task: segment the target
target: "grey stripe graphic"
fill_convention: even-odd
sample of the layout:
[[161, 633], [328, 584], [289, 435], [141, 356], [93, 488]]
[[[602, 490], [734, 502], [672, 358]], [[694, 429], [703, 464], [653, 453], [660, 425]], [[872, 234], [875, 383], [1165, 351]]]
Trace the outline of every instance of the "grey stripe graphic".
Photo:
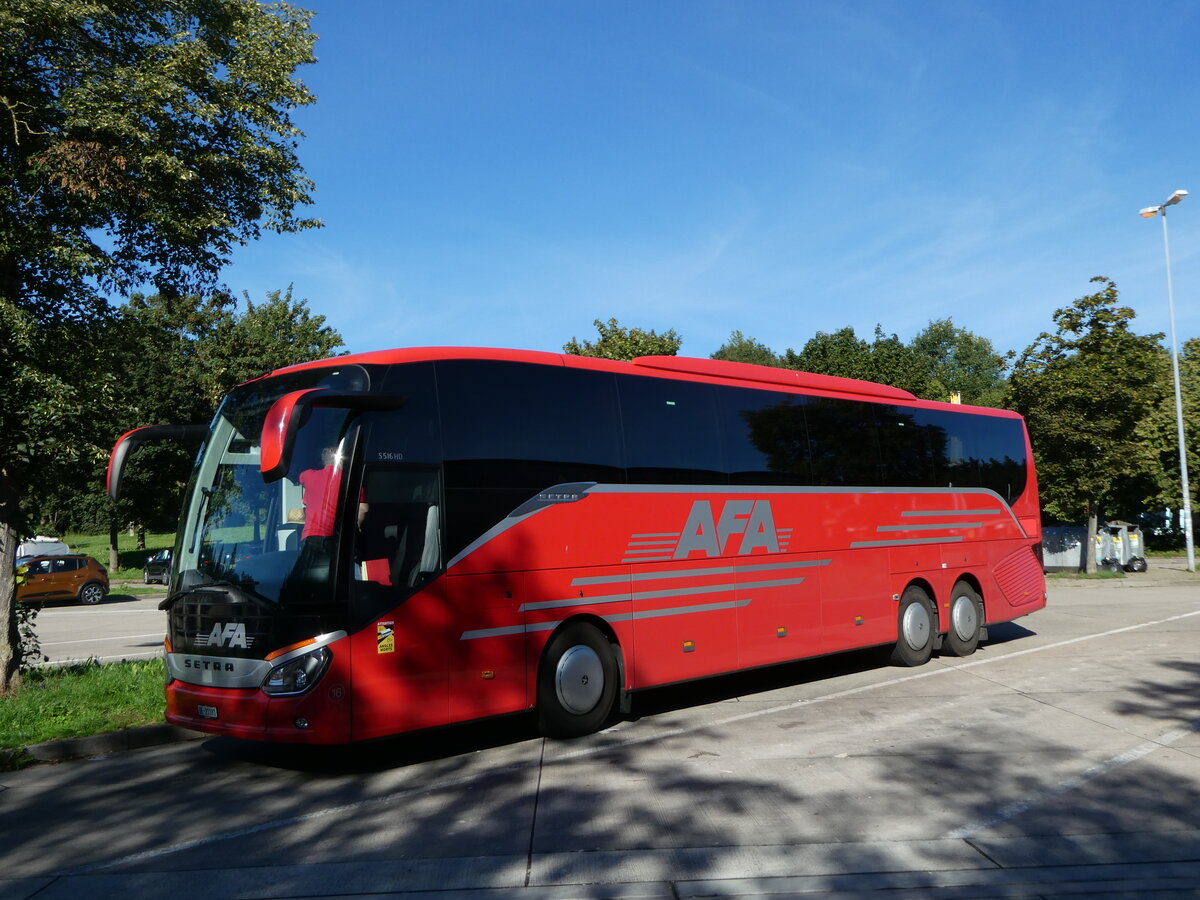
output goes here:
[[905, 525], [886, 525], [877, 527], [877, 532], [906, 531], [937, 530], [956, 528], [975, 528], [982, 527], [983, 522], [952, 522], [948, 523], [919, 524]]
[[742, 608], [752, 603], [750, 598], [740, 600], [665, 609], [649, 610], [615, 615], [607, 619], [611, 622], [629, 621], [723, 610], [728, 609]]
[[859, 541], [850, 543], [852, 548], [889, 547], [915, 545], [949, 543], [961, 542], [965, 540], [963, 536], [949, 536], [947, 537], [869, 541]]
[[995, 509], [973, 509], [969, 510], [926, 510], [904, 511], [900, 512], [902, 517], [958, 516], [993, 515], [999, 515], [1002, 511]]
[[[606, 618], [607, 622], [621, 622], [741, 608], [751, 604], [751, 598], [734, 601], [724, 601], [715, 603], [617, 614]], [[564, 620], [560, 620], [488, 629], [481, 629], [463, 632], [459, 640], [472, 640], [490, 637], [515, 635], [519, 634], [552, 630]]]
[[806, 579], [802, 577], [740, 584], [734, 582], [718, 584], [634, 592], [628, 595], [605, 595], [594, 597], [570, 598], [521, 604], [518, 610], [522, 612], [547, 609], [611, 603], [632, 600], [651, 600], [669, 597], [679, 597], [723, 592], [735, 589], [747, 589], [754, 590], [774, 587], [791, 586], [803, 583]]
[[570, 586], [583, 586], [616, 583], [627, 581], [642, 581], [710, 575], [727, 575], [743, 572], [754, 572], [777, 571], [830, 565], [831, 559], [798, 561], [782, 563], [772, 563], [738, 566], [721, 566], [704, 568], [671, 570], [656, 572], [637, 572], [630, 575], [625, 574], [605, 576], [590, 576], [573, 579]]

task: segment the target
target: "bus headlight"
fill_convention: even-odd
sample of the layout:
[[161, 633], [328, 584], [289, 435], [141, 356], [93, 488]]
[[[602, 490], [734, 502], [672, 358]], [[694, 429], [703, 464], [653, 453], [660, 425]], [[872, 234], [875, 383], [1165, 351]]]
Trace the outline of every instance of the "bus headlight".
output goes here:
[[292, 659], [270, 670], [262, 684], [262, 690], [269, 695], [284, 695], [304, 693], [314, 685], [327, 666], [332, 654], [327, 648], [322, 647]]

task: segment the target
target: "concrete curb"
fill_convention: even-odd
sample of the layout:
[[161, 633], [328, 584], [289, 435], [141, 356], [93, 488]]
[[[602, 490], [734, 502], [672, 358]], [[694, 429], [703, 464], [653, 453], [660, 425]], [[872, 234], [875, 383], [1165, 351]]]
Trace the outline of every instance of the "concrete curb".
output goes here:
[[25, 752], [36, 762], [59, 762], [108, 755], [114, 753], [178, 742], [205, 738], [210, 735], [163, 723], [127, 729], [84, 737], [46, 742], [25, 747]]

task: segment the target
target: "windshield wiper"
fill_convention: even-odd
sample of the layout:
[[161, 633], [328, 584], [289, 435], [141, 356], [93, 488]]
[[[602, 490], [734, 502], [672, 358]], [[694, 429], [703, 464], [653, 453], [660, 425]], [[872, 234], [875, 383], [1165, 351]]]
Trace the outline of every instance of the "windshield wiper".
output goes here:
[[267, 597], [253, 589], [257, 582], [244, 583], [240, 584], [226, 580], [215, 580], [192, 585], [166, 597], [157, 607], [162, 610], [169, 610], [174, 603], [181, 597], [202, 590], [219, 589], [227, 593], [240, 594], [262, 606], [272, 609], [276, 608], [276, 604]]

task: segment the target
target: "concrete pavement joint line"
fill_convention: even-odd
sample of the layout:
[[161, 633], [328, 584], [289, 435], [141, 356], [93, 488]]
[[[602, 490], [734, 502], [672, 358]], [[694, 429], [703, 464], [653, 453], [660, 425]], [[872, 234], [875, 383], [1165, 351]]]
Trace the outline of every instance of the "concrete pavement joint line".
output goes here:
[[537, 775], [534, 791], [534, 800], [531, 818], [529, 844], [527, 849], [526, 868], [524, 886], [529, 887], [532, 875], [535, 837], [538, 807], [540, 799], [542, 776], [544, 769], [546, 741], [544, 737], [541, 742], [541, 750], [539, 756]]
[[[721, 727], [766, 715], [789, 711], [812, 703], [825, 702], [945, 673], [1007, 660], [1016, 657], [1153, 626], [1200, 615], [1200, 609], [1187, 613], [1095, 634], [1082, 636], [1026, 650], [1016, 651], [988, 659], [949, 666], [848, 689], [819, 697], [809, 698], [734, 716], [702, 725], [671, 729], [651, 735], [586, 748], [552, 757], [549, 762], [566, 761], [601, 754], [610, 750], [687, 734], [705, 728]], [[68, 874], [80, 874], [148, 860], [187, 850], [290, 826], [344, 812], [350, 812], [370, 806], [417, 797], [440, 790], [466, 785], [484, 778], [512, 773], [544, 765], [544, 757], [535, 762], [516, 763], [494, 770], [442, 781], [290, 817], [152, 850], [143, 851], [73, 870]], [[959, 828], [962, 837], [974, 832]]]
[[1137, 761], [1160, 749], [1166, 748], [1180, 740], [1200, 730], [1200, 720], [1195, 720], [1186, 727], [1174, 729], [1115, 756], [1109, 758], [1077, 775], [1062, 780], [1046, 789], [1032, 793], [1026, 797], [1006, 805], [991, 816], [945, 834], [942, 839], [967, 839], [985, 830], [1008, 821], [1063, 794], [1070, 792], [1121, 767]]

